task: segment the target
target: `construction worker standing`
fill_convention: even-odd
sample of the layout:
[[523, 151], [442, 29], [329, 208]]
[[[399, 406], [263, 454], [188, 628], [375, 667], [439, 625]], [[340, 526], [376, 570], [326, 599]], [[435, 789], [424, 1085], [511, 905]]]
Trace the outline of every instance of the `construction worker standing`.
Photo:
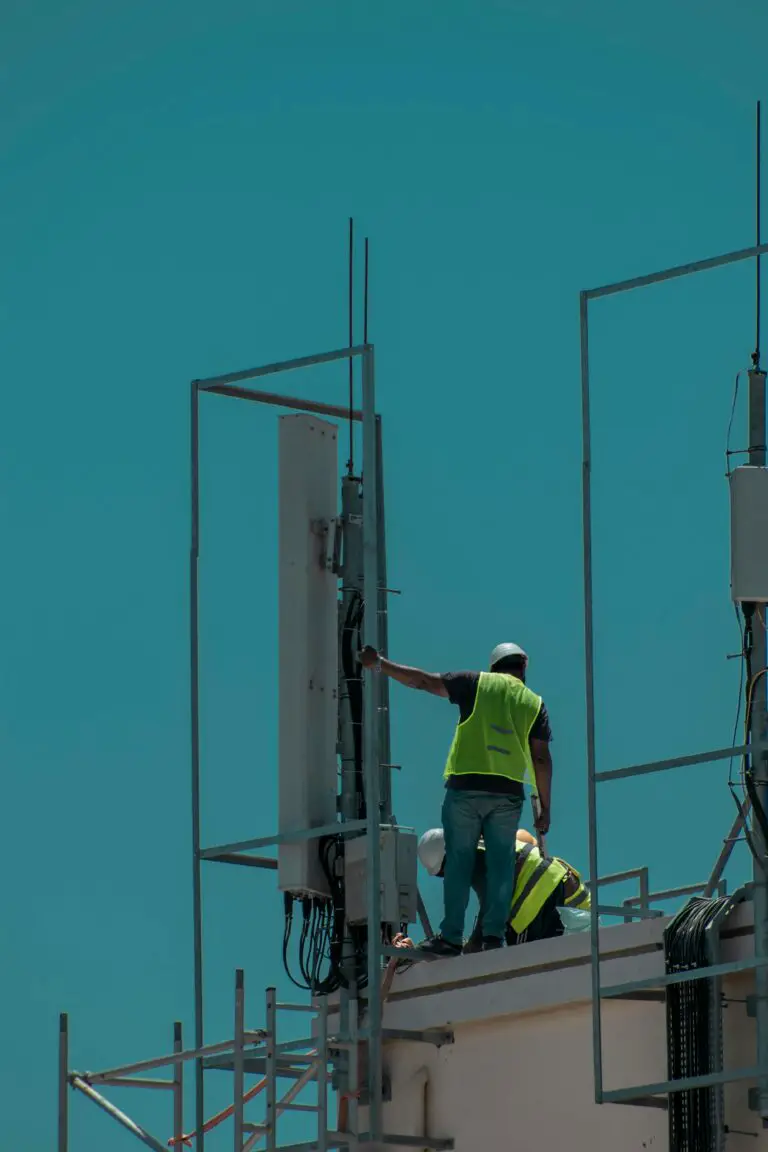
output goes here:
[[551, 732], [544, 702], [525, 685], [528, 656], [516, 643], [499, 644], [491, 654], [489, 672], [430, 673], [394, 663], [367, 646], [359, 655], [363, 667], [385, 674], [405, 686], [446, 698], [459, 708], [460, 716], [444, 772], [446, 787], [442, 816], [445, 837], [444, 916], [439, 933], [417, 947], [439, 957], [458, 956], [464, 946], [464, 925], [479, 839], [484, 838], [487, 866], [487, 900], [483, 921], [483, 949], [502, 946], [514, 884], [516, 836], [524, 797], [524, 781], [535, 782], [540, 805], [536, 826], [541, 835], [549, 830], [552, 763], [549, 748]]
[[[591, 897], [578, 872], [563, 860], [542, 855], [535, 839], [523, 829], [517, 833], [514, 882], [505, 935], [507, 944], [512, 945], [555, 937], [563, 934], [564, 928], [557, 909], [561, 907], [591, 909]], [[464, 951], [475, 952], [481, 950], [487, 903], [487, 874], [485, 845], [481, 842], [477, 847], [471, 885], [478, 899], [479, 909], [474, 929]], [[443, 877], [445, 861], [445, 841], [442, 829], [436, 828], [423, 834], [418, 845], [419, 858], [430, 876]]]

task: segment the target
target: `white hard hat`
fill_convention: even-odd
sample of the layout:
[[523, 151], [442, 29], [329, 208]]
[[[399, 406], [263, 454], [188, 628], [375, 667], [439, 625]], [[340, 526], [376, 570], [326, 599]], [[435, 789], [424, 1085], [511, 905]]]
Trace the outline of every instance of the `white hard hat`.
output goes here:
[[421, 837], [418, 844], [418, 855], [422, 864], [431, 876], [438, 875], [443, 865], [445, 857], [445, 842], [442, 828], [433, 828], [424, 833]]
[[515, 657], [519, 658], [527, 662], [528, 658], [527, 654], [521, 647], [514, 643], [503, 643], [496, 646], [491, 654], [489, 667], [492, 668], [501, 661], [508, 658]]

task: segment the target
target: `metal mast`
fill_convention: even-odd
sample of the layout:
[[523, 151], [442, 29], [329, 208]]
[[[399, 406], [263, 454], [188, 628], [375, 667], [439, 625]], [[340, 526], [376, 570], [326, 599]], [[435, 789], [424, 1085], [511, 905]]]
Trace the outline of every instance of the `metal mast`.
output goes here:
[[[754, 900], [754, 937], [755, 959], [764, 963], [755, 972], [757, 1000], [756, 1011], [758, 1066], [768, 1068], [768, 968], [764, 966], [768, 956], [768, 849], [763, 828], [763, 821], [753, 811], [752, 828]], [[761, 261], [759, 253], [756, 257], [756, 325], [755, 348], [752, 358], [753, 366], [749, 373], [748, 407], [749, 465], [758, 468], [766, 467], [766, 374], [760, 369], [760, 320], [761, 300], [760, 283]], [[750, 627], [751, 638], [750, 680], [747, 687], [748, 696], [749, 740], [754, 745], [761, 743], [766, 736], [766, 628], [763, 612], [758, 612], [757, 627]], [[768, 812], [768, 755], [763, 751], [751, 760], [750, 767], [754, 774], [755, 798], [763, 813]], [[758, 100], [756, 126], [756, 243], [759, 248], [761, 241], [761, 106]], [[762, 1078], [758, 1084], [757, 1109], [765, 1124], [768, 1120], [768, 1079]], [[750, 605], [750, 625], [755, 605]]]

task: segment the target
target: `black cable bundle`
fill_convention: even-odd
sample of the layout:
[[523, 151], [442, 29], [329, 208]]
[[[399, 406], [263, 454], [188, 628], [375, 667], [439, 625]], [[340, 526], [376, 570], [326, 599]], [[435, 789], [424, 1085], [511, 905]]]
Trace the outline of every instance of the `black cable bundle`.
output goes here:
[[357, 654], [362, 646], [362, 629], [364, 617], [364, 602], [360, 593], [355, 593], [350, 602], [342, 631], [341, 646], [341, 662], [349, 701], [354, 740], [355, 788], [358, 798], [358, 809], [357, 818], [366, 819], [366, 808], [364, 789], [362, 739], [363, 717], [363, 684], [361, 667], [357, 660]]
[[[341, 837], [329, 836], [320, 841], [320, 858], [331, 893], [331, 898], [297, 897], [290, 893], [284, 893], [284, 914], [285, 922], [282, 953], [284, 969], [294, 985], [315, 995], [328, 995], [349, 984], [342, 969], [345, 923], [342, 872], [340, 865], [343, 858], [343, 842]], [[365, 928], [349, 928], [354, 946], [354, 969], [358, 988], [365, 988], [367, 981]], [[302, 908], [302, 924], [298, 946], [299, 980], [292, 973], [288, 954], [293, 925], [294, 903], [300, 903]], [[323, 966], [327, 964], [327, 971], [323, 975]]]
[[[666, 997], [668, 1079], [673, 1080], [704, 1075], [718, 1070], [721, 1054], [711, 1050], [712, 1007], [709, 980], [702, 979], [668, 985]], [[721, 1134], [717, 1132], [716, 1088], [702, 1088], [670, 1094], [669, 1099], [669, 1152], [716, 1152]], [[709, 966], [706, 944], [705, 930], [715, 912], [729, 901], [727, 897], [711, 899], [694, 898], [673, 918], [664, 933], [665, 967], [667, 974], [696, 970]]]

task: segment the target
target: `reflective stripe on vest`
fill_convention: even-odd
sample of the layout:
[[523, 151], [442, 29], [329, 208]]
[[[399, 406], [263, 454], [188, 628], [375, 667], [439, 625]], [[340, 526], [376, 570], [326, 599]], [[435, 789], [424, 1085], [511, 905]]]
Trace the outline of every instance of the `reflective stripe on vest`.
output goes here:
[[578, 907], [589, 908], [591, 905], [591, 896], [589, 890], [581, 883], [575, 894], [571, 897], [565, 900], [565, 906], [570, 907]]
[[530, 732], [540, 712], [542, 701], [519, 678], [499, 673], [480, 673], [473, 711], [466, 720], [458, 724], [450, 750], [444, 774], [446, 778], [454, 775], [471, 774], [500, 776], [518, 783], [533, 779], [533, 767], [529, 744]]
[[565, 898], [564, 905], [567, 907], [573, 907], [582, 908], [586, 910], [591, 908], [591, 895], [589, 890], [584, 884], [578, 871], [573, 868], [560, 858], [556, 858], [567, 870], [570, 874], [578, 883], [576, 891], [569, 897]]
[[514, 931], [519, 934], [529, 927], [548, 899], [567, 875], [567, 869], [559, 860], [542, 857], [537, 847], [527, 844], [517, 853], [516, 870], [516, 881], [509, 916], [509, 921]]

